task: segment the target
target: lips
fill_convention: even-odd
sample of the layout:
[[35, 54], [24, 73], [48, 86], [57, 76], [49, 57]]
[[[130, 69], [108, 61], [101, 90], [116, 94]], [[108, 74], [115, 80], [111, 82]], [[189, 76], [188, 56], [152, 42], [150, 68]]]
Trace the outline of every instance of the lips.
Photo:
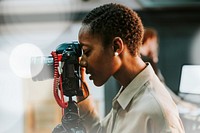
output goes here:
[[92, 76], [90, 72], [87, 70], [86, 69], [86, 74], [87, 74], [90, 80], [92, 80]]
[[88, 76], [91, 81], [92, 79], [92, 75], [89, 73], [87, 73]]
[[91, 73], [87, 73], [90, 80], [93, 80], [93, 77]]
[[92, 80], [92, 76], [90, 74], [89, 79]]

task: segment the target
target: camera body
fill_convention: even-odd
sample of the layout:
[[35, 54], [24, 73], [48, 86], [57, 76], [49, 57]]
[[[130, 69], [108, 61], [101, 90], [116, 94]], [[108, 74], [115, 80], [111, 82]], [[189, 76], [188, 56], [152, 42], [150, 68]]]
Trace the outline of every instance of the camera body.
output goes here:
[[[62, 80], [63, 92], [65, 96], [69, 96], [82, 95], [82, 92], [79, 86], [80, 69], [79, 62], [79, 58], [82, 54], [81, 48], [78, 42], [76, 41], [72, 41], [74, 42], [67, 43], [63, 43], [57, 46], [55, 53], [58, 55], [60, 55], [61, 59], [60, 58], [59, 62], [61, 66], [60, 70], [62, 78]], [[31, 78], [34, 81], [42, 81], [48, 79], [53, 79], [54, 77], [55, 72], [54, 67], [55, 64], [58, 63], [52, 56], [45, 56], [41, 57], [33, 57], [31, 60], [31, 73], [35, 73], [38, 69], [38, 66], [43, 66], [41, 72]]]
[[[42, 66], [43, 66], [41, 71], [36, 75], [32, 77], [33, 82], [34, 81], [42, 81], [48, 79], [54, 79], [53, 90], [55, 99], [60, 107], [62, 107], [64, 111], [64, 114], [62, 118], [62, 124], [60, 124], [53, 129], [52, 133], [86, 133], [86, 131], [84, 127], [81, 122], [81, 120], [79, 117], [79, 111], [76, 102], [71, 98], [74, 96], [83, 96], [83, 93], [81, 88], [81, 84], [85, 84], [81, 79], [80, 75], [80, 71], [79, 58], [82, 54], [82, 51], [80, 46], [79, 43], [74, 41], [74, 42], [60, 44], [56, 49], [56, 50], [51, 52], [51, 56], [37, 57], [33, 57], [31, 60], [31, 72], [33, 76], [39, 69], [41, 65]], [[70, 101], [66, 102], [65, 103], [64, 96], [64, 95], [68, 97]], [[58, 91], [59, 89], [60, 94], [59, 96]]]

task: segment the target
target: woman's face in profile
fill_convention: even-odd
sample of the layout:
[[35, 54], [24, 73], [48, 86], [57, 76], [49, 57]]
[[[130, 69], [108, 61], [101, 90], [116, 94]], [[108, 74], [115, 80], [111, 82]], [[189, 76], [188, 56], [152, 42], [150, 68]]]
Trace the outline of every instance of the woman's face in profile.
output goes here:
[[96, 35], [91, 35], [89, 32], [89, 27], [85, 26], [84, 26], [80, 29], [78, 39], [79, 37], [79, 42], [82, 48], [83, 52], [83, 54], [80, 63], [81, 66], [86, 68], [86, 73], [91, 75], [88, 77], [93, 81], [96, 86], [100, 86], [103, 85], [114, 72], [114, 70], [113, 72], [115, 66], [113, 62], [114, 53], [112, 47], [113, 46], [109, 46], [105, 48], [104, 49], [102, 42], [101, 37], [100, 37]]

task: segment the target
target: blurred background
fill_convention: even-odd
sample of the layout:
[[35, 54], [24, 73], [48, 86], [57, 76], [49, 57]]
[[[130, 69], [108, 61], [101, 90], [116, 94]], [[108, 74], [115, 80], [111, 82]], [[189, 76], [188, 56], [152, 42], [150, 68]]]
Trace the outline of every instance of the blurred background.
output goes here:
[[[137, 12], [141, 18], [145, 27], [153, 27], [158, 31], [160, 48], [159, 57], [159, 65], [167, 84], [175, 94], [179, 94], [179, 86], [182, 66], [186, 64], [200, 65], [200, 1], [198, 0], [110, 0], [26, 0], [0, 0], [0, 133], [49, 133], [61, 121], [61, 110], [55, 101], [52, 90], [53, 79], [43, 81], [33, 82], [31, 78], [30, 67], [30, 58], [33, 56], [48, 56], [51, 52], [55, 50], [58, 45], [64, 42], [70, 42], [76, 40], [81, 23], [82, 18], [93, 8], [102, 4], [111, 2], [116, 3], [120, 3], [128, 6]], [[89, 85], [94, 96], [97, 107], [101, 117], [105, 116], [111, 108], [111, 102], [113, 97], [119, 89], [118, 83], [111, 77], [105, 85], [100, 87], [96, 87], [88, 80]]]

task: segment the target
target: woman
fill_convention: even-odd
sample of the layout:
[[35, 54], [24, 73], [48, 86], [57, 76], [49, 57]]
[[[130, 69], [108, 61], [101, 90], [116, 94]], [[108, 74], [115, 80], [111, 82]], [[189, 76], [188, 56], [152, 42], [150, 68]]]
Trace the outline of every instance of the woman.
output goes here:
[[172, 98], [180, 110], [179, 114], [180, 113], [182, 113], [181, 110], [185, 110], [184, 111], [188, 110], [190, 113], [190, 111], [194, 111], [199, 108], [198, 107], [198, 106], [189, 102], [183, 100], [178, 96], [166, 85], [165, 80], [157, 64], [158, 64], [159, 58], [158, 59], [159, 51], [158, 34], [156, 30], [152, 28], [148, 27], [149, 28], [145, 28], [144, 33], [142, 45], [140, 51], [142, 59], [146, 62], [150, 62], [150, 63], [154, 70], [156, 74], [161, 81], [163, 83], [170, 94]]
[[82, 101], [78, 103], [81, 117], [83, 119], [83, 123], [88, 133], [159, 133], [163, 132], [183, 133], [184, 131], [176, 106], [166, 89], [157, 77], [149, 63], [144, 63], [140, 57], [139, 49], [142, 43], [143, 31], [143, 26], [141, 21], [136, 12], [120, 4], [113, 4], [111, 3], [95, 8], [83, 19], [81, 28], [79, 32], [79, 42], [84, 52], [80, 61], [80, 65], [86, 69], [86, 74], [90, 74], [90, 80], [92, 80], [96, 86], [102, 86], [112, 75], [122, 85], [121, 89], [113, 100], [112, 108], [109, 114], [101, 121], [100, 121], [93, 105], [91, 96], [79, 98]]

